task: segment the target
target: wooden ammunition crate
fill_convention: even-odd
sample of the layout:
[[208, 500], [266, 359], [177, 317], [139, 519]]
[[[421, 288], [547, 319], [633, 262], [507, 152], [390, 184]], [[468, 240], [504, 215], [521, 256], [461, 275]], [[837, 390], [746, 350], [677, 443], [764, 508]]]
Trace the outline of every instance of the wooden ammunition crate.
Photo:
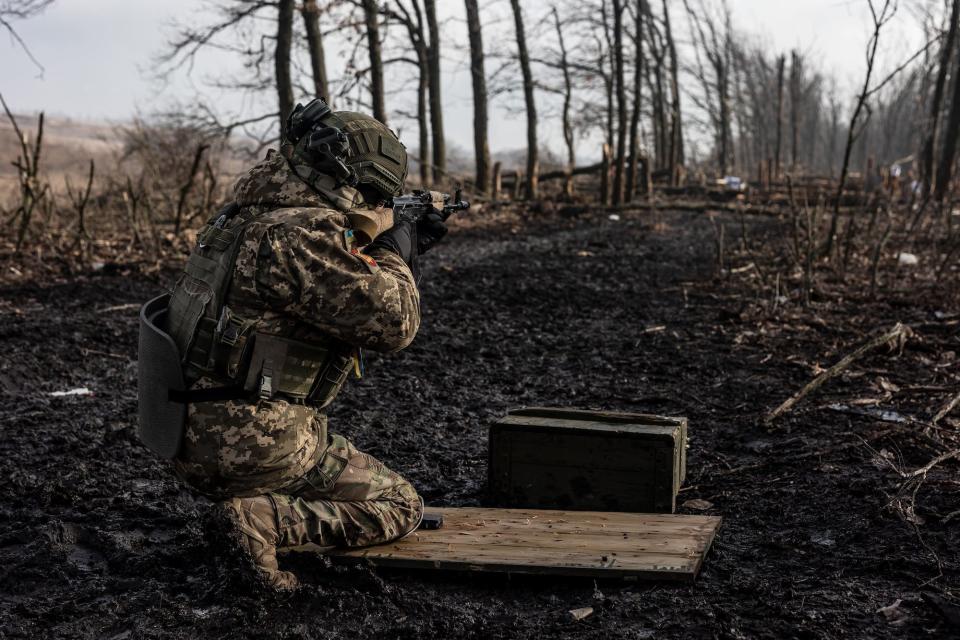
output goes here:
[[686, 475], [687, 419], [642, 414], [548, 408], [526, 408], [512, 411], [490, 427], [488, 481], [493, 505], [499, 507], [673, 513], [678, 491]]

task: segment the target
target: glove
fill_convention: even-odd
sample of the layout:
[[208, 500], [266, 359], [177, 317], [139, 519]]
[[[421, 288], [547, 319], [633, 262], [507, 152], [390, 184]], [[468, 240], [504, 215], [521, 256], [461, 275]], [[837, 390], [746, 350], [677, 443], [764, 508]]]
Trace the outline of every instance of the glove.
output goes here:
[[425, 215], [417, 222], [416, 229], [416, 243], [418, 255], [422, 255], [436, 244], [448, 233], [448, 229], [441, 214], [434, 209]]
[[387, 250], [399, 255], [407, 265], [413, 267], [412, 262], [417, 255], [418, 243], [417, 227], [411, 222], [404, 220], [398, 220], [394, 226], [378, 235], [365, 249], [366, 253], [378, 248]]

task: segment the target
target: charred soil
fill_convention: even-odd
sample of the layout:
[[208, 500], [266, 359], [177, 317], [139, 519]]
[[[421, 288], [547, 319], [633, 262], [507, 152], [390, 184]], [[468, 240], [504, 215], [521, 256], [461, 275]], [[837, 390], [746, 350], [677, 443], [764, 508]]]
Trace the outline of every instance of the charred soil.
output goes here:
[[[57, 281], [12, 285], [0, 289], [0, 475], [0, 636], [14, 638], [358, 638], [517, 638], [550, 636], [664, 638], [817, 638], [944, 637], [952, 634], [950, 592], [958, 587], [960, 527], [956, 460], [933, 467], [915, 493], [902, 491], [903, 475], [936, 457], [935, 442], [960, 423], [949, 415], [931, 430], [928, 412], [957, 392], [960, 308], [957, 293], [918, 280], [873, 300], [855, 281], [827, 282], [808, 308], [784, 281], [782, 296], [762, 294], [753, 269], [732, 260], [717, 273], [713, 223], [702, 213], [623, 213], [619, 220], [586, 211], [577, 219], [521, 220], [496, 228], [459, 228], [424, 261], [423, 326], [415, 344], [401, 354], [370, 357], [367, 376], [350, 384], [332, 409], [330, 426], [411, 479], [431, 505], [462, 506], [485, 504], [486, 426], [510, 408], [526, 405], [569, 406], [683, 415], [690, 419], [689, 471], [680, 511], [720, 514], [725, 521], [695, 586], [453, 573], [390, 571], [336, 565], [317, 558], [286, 558], [307, 585], [289, 598], [257, 592], [242, 583], [207, 525], [211, 504], [178, 482], [136, 439], [136, 306], [169, 283], [173, 271], [150, 275], [118, 265]], [[872, 334], [901, 321], [916, 333], [903, 349], [870, 354], [771, 425], [763, 420], [769, 411]], [[780, 241], [781, 222], [757, 217], [745, 223], [757, 252]], [[573, 623], [567, 611], [590, 606], [595, 614]], [[90, 395], [51, 396], [51, 392], [87, 387]]]

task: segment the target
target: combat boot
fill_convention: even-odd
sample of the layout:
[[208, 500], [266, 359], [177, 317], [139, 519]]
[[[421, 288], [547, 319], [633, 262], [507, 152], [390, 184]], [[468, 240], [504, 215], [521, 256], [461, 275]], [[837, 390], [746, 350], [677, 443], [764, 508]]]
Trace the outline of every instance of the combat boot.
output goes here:
[[297, 588], [298, 580], [293, 573], [279, 570], [277, 558], [277, 546], [281, 541], [281, 533], [278, 528], [276, 509], [272, 500], [267, 495], [249, 498], [233, 498], [221, 503], [223, 513], [231, 539], [239, 548], [240, 552], [247, 556], [259, 577], [270, 587], [280, 590], [291, 590]]

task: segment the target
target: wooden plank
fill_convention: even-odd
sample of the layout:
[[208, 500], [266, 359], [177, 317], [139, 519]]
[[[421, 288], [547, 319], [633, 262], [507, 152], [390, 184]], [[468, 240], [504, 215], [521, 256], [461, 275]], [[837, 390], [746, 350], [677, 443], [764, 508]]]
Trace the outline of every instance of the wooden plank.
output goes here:
[[380, 566], [559, 575], [691, 581], [695, 579], [720, 523], [720, 518], [711, 516], [543, 510], [473, 508], [430, 508], [430, 512], [443, 515], [445, 525], [439, 530], [419, 530], [399, 541], [362, 549], [336, 550], [327, 553], [341, 561], [367, 561]]
[[520, 523], [537, 522], [553, 524], [565, 524], [571, 526], [591, 526], [598, 523], [602, 526], [607, 525], [623, 525], [640, 522], [645, 523], [666, 523], [675, 525], [707, 527], [715, 524], [717, 518], [713, 516], [658, 514], [644, 514], [598, 511], [576, 511], [499, 508], [481, 508], [430, 508], [430, 512], [443, 512], [456, 521], [481, 524], [487, 519], [494, 519], [507, 523]]
[[[549, 538], [540, 536], [527, 538], [513, 535], [499, 535], [492, 539], [488, 537], [477, 537], [468, 535], [456, 540], [456, 545], [469, 547], [478, 546], [493, 547], [509, 549], [540, 548], [544, 545], [554, 546], [559, 549], [580, 550], [589, 550], [604, 549], [610, 552], [621, 552], [626, 554], [641, 553], [653, 553], [665, 555], [687, 555], [692, 552], [697, 553], [705, 536], [687, 535], [674, 539], [665, 539], [664, 534], [660, 532], [654, 536], [643, 536], [638, 534], [625, 538], [618, 535], [612, 536], [596, 536], [585, 534], [559, 534]], [[451, 541], [417, 534], [413, 534], [403, 541], [403, 549], [414, 549], [429, 550], [435, 545], [450, 545]]]

